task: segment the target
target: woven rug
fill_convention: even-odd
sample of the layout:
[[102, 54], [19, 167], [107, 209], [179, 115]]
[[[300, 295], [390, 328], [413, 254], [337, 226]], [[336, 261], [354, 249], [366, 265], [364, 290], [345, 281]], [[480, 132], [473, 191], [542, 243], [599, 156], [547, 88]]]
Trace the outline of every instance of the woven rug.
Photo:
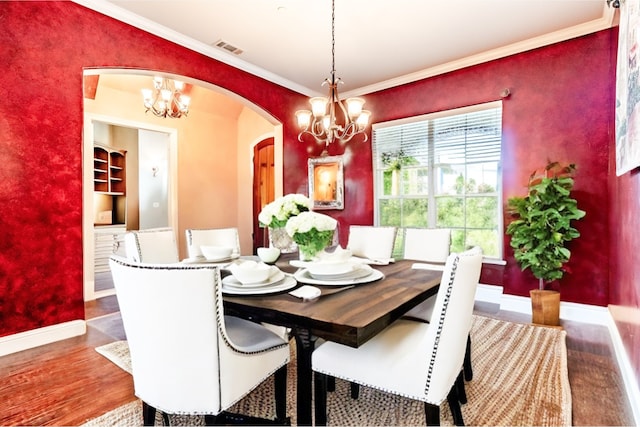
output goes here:
[[[524, 324], [519, 324], [475, 315], [471, 333], [474, 379], [466, 384], [468, 403], [461, 406], [465, 425], [506, 426], [571, 426], [571, 393], [568, 379], [566, 339], [566, 331]], [[328, 394], [328, 424], [338, 426], [403, 426], [424, 425], [425, 421], [423, 403], [363, 387], [357, 400], [350, 399], [349, 383], [338, 379], [336, 383], [336, 391]], [[271, 381], [266, 381], [228, 411], [264, 418], [273, 418], [275, 414]], [[141, 402], [136, 400], [88, 422], [85, 426], [105, 426], [142, 425]], [[127, 341], [118, 341], [95, 349], [124, 370], [131, 372]], [[292, 345], [292, 358], [288, 370], [288, 411], [292, 424], [296, 425], [295, 345]], [[171, 416], [172, 425], [204, 425], [203, 417]], [[443, 403], [441, 410], [441, 425], [453, 425], [451, 414], [447, 404]]]

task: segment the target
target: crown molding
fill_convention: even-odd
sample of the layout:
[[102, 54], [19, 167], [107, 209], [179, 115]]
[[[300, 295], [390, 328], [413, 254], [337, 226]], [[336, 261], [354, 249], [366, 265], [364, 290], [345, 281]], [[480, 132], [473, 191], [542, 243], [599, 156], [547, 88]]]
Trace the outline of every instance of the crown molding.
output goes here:
[[102, 0], [70, 0], [73, 2], [110, 17], [162, 38], [226, 64], [284, 87], [303, 94], [315, 92], [303, 86], [254, 65], [242, 60], [235, 56], [222, 51], [214, 47], [185, 36], [173, 30], [125, 10], [109, 2]]
[[582, 36], [600, 31], [614, 26], [614, 17], [617, 10], [609, 7], [603, 1], [603, 12], [601, 18], [578, 25], [519, 42], [460, 59], [374, 84], [355, 89], [341, 94], [345, 98], [355, 96], [360, 96], [428, 78], [509, 56]]
[[[363, 95], [391, 88], [471, 66], [476, 65], [592, 33], [614, 26], [614, 18], [617, 9], [609, 7], [603, 1], [603, 12], [600, 18], [589, 22], [474, 55], [370, 85], [357, 88], [340, 94], [344, 98]], [[194, 40], [179, 33], [145, 18], [141, 17], [104, 0], [72, 0], [73, 2], [167, 40], [241, 70], [304, 95], [311, 96], [320, 96], [318, 90], [303, 86], [242, 60], [234, 55], [221, 51], [209, 45]]]

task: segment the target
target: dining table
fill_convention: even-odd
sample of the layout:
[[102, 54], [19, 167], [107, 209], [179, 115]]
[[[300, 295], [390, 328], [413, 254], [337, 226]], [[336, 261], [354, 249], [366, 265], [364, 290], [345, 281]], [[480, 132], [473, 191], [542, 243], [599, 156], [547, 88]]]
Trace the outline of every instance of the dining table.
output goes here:
[[[383, 274], [375, 273], [376, 280], [363, 283], [346, 284], [342, 282], [338, 285], [329, 281], [323, 284], [313, 280], [313, 285], [320, 289], [320, 296], [309, 301], [291, 295], [288, 291], [262, 295], [224, 295], [224, 313], [260, 322], [264, 322], [289, 328], [296, 344], [297, 372], [297, 396], [296, 412], [298, 425], [312, 425], [312, 376], [311, 356], [318, 338], [358, 348], [414, 307], [438, 292], [442, 271], [413, 268], [414, 261], [398, 260], [385, 265], [370, 265]], [[289, 263], [294, 258], [289, 254], [283, 254], [275, 265], [285, 273], [293, 274], [301, 271]], [[306, 283], [298, 283], [295, 287], [304, 286]]]

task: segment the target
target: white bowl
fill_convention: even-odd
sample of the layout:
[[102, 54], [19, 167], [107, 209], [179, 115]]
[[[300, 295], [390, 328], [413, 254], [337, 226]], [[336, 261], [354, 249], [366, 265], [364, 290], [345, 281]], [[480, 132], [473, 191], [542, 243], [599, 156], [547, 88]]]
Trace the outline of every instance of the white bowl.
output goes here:
[[226, 259], [230, 257], [234, 248], [222, 246], [200, 246], [200, 249], [204, 257], [208, 260], [217, 260]]
[[268, 265], [261, 262], [249, 261], [244, 261], [240, 263], [230, 265], [228, 268], [236, 279], [243, 284], [248, 284], [262, 282], [266, 281], [271, 275], [273, 271], [271, 266]]
[[340, 246], [337, 246], [333, 252], [328, 252], [324, 251], [320, 253], [318, 261], [310, 262], [305, 265], [311, 275], [327, 275], [342, 274], [350, 272], [353, 270], [356, 264], [351, 260], [352, 252], [348, 249], [344, 249]]
[[273, 263], [277, 260], [280, 255], [280, 249], [273, 247], [258, 247], [257, 250], [257, 255], [263, 262], [268, 263]]
[[344, 249], [339, 245], [334, 248], [333, 252], [322, 251], [319, 256], [321, 262], [333, 262], [335, 263], [346, 262], [350, 260], [352, 256], [352, 251], [349, 249]]

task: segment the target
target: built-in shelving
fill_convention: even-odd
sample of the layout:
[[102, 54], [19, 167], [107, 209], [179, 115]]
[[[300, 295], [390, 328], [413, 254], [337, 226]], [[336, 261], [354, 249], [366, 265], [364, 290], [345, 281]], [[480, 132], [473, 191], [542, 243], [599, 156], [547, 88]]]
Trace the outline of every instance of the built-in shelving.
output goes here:
[[93, 160], [94, 174], [94, 224], [98, 226], [126, 225], [126, 151], [104, 145], [94, 144]]
[[104, 193], [108, 193], [120, 195], [126, 194], [126, 162], [126, 152], [121, 150], [117, 150], [107, 147], [96, 145], [94, 147], [94, 191]]

